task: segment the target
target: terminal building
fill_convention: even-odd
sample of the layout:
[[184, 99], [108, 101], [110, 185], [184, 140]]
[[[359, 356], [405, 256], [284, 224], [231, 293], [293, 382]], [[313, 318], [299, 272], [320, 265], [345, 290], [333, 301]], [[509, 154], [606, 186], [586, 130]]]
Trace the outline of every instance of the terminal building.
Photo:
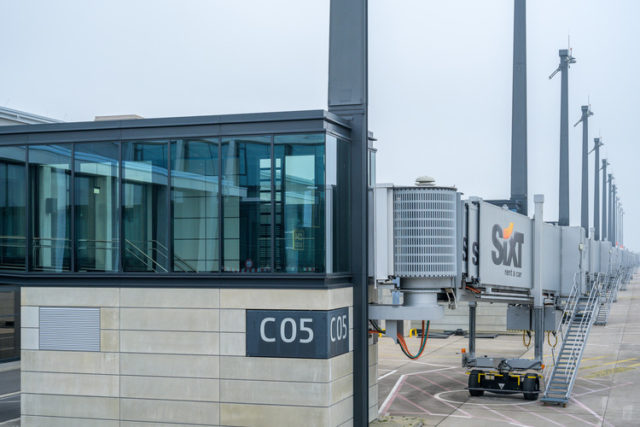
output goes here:
[[[296, 112], [48, 124], [0, 127], [0, 197], [3, 209], [0, 238], [0, 282], [4, 288], [21, 287], [22, 359], [22, 420], [29, 425], [119, 425], [120, 421], [217, 425], [285, 425], [293, 419], [309, 420], [308, 425], [345, 425], [353, 422], [353, 293], [350, 260], [350, 125], [325, 110]], [[370, 339], [370, 418], [377, 416], [376, 347]]]
[[[19, 289], [13, 286], [0, 286], [0, 363], [18, 359], [20, 355], [19, 311]], [[16, 170], [7, 163], [3, 162], [0, 166], [0, 173], [2, 181], [2, 192], [4, 196], [0, 200], [1, 218], [10, 218], [15, 219], [16, 214], [23, 219], [26, 213], [16, 208], [16, 200], [11, 189], [16, 178], [15, 174]], [[59, 121], [53, 119], [18, 110], [0, 106], [0, 126], [8, 126], [34, 124], [55, 123]], [[7, 229], [4, 222], [0, 222], [0, 234], [4, 236], [13, 234], [11, 228]], [[12, 251], [3, 247], [1, 251]]]

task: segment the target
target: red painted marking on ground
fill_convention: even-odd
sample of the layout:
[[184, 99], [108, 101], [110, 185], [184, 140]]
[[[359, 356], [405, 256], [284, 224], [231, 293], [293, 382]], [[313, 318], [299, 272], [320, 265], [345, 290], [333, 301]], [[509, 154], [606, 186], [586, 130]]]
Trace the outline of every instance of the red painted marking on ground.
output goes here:
[[471, 415], [467, 412], [460, 408], [448, 402], [436, 399], [435, 399], [434, 395], [426, 391], [419, 388], [412, 384], [407, 381], [404, 383], [420, 392], [429, 396], [435, 400], [448, 406], [456, 410], [458, 410], [466, 416], [471, 417]]
[[451, 390], [421, 375], [418, 375], [416, 376], [446, 391], [450, 391]]
[[610, 423], [606, 421], [603, 417], [599, 415], [581, 402], [574, 398], [571, 398], [571, 402], [572, 401], [576, 403], [581, 407], [598, 419], [601, 423], [605, 423], [611, 425]]
[[399, 394], [398, 395], [397, 397], [405, 401], [415, 407], [422, 410], [425, 413], [429, 415], [432, 415], [432, 413], [426, 409], [415, 403], [403, 396]]
[[522, 426], [523, 424], [519, 422], [514, 419], [507, 416], [493, 409], [492, 409], [485, 405], [481, 405], [481, 407], [505, 419], [511, 423], [517, 425]]
[[519, 407], [523, 409], [523, 410], [533, 415], [550, 423], [557, 425], [561, 427], [565, 427], [565, 425], [563, 424], [561, 424], [553, 420], [535, 412], [527, 409], [526, 407], [522, 406]]
[[467, 387], [468, 384], [452, 377], [441, 372], [436, 372], [437, 374], [449, 379], [466, 387]]
[[587, 425], [598, 427], [600, 426], [600, 424], [592, 423], [588, 421], [578, 417], [572, 414], [565, 411], [563, 411], [558, 408], [553, 407], [552, 409], [557, 412], [577, 420]]
[[383, 414], [389, 409], [395, 399], [398, 395], [398, 393], [406, 379], [406, 375], [402, 375], [398, 380], [394, 386], [390, 394], [388, 395], [378, 413]]

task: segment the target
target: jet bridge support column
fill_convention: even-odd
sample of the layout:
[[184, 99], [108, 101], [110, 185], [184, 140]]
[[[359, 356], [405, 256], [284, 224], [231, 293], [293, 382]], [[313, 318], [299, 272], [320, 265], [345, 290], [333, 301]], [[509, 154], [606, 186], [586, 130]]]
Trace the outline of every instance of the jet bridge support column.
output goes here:
[[476, 317], [477, 303], [474, 301], [469, 302], [469, 356], [468, 356], [470, 360], [474, 360], [476, 356], [475, 354], [476, 334]]
[[541, 271], [542, 249], [543, 227], [544, 222], [543, 215], [543, 211], [544, 195], [537, 193], [534, 197], [535, 210], [534, 223], [534, 243], [533, 266], [533, 282], [532, 293], [534, 301], [534, 322], [535, 340], [534, 345], [535, 351], [534, 358], [542, 363], [543, 359], [544, 331], [544, 308], [542, 296], [542, 278]]

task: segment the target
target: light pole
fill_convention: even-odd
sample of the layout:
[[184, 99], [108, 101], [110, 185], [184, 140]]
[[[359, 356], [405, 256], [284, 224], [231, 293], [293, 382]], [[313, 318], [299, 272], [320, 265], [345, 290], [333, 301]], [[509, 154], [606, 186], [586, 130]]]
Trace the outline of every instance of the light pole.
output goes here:
[[602, 241], [606, 240], [609, 236], [608, 229], [608, 225], [607, 218], [608, 220], [607, 209], [608, 204], [607, 189], [607, 167], [609, 163], [606, 159], [602, 159], [602, 168], [603, 172], [602, 177], [602, 222], [601, 226], [602, 234], [601, 239]]
[[593, 223], [594, 233], [594, 240], [600, 240], [600, 189], [599, 187], [600, 183], [599, 179], [600, 159], [600, 147], [604, 145], [600, 137], [594, 139], [594, 148], [590, 151], [595, 151], [594, 174], [594, 219]]
[[568, 102], [568, 72], [570, 64], [577, 62], [568, 48], [559, 50], [560, 63], [558, 67], [549, 77], [551, 80], [559, 71], [561, 74], [561, 108], [560, 131], [560, 153], [559, 176], [559, 212], [558, 223], [562, 226], [568, 226], [570, 217], [569, 194], [569, 157]]
[[580, 120], [574, 124], [575, 128], [581, 121], [583, 125], [582, 162], [582, 171], [581, 194], [581, 225], [585, 231], [587, 237], [589, 237], [589, 229], [588, 182], [588, 118], [594, 114], [590, 109], [590, 105], [584, 105], [581, 107], [582, 113]]

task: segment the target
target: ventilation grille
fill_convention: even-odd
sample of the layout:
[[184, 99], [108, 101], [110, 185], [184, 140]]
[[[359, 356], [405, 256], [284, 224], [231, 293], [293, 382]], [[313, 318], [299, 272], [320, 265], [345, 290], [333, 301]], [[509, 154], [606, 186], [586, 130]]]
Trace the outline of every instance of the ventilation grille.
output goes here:
[[40, 327], [39, 346], [40, 350], [63, 350], [86, 351], [100, 351], [100, 308], [43, 307], [40, 307], [39, 314]]
[[394, 262], [395, 274], [400, 277], [454, 277], [457, 273], [457, 253], [456, 230], [457, 193], [454, 189], [440, 188], [413, 188], [394, 188]]

